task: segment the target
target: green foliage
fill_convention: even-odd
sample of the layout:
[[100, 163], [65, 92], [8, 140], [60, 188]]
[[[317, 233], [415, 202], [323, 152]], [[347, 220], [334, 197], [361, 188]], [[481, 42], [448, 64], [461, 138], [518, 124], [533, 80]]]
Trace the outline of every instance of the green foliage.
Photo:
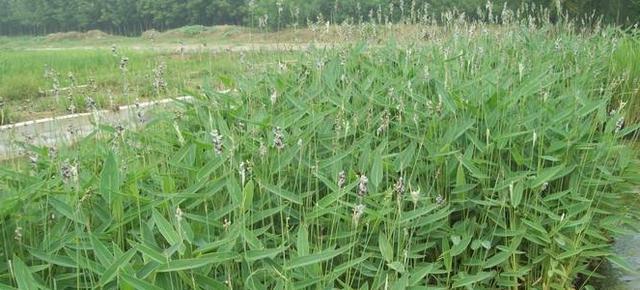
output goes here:
[[640, 180], [639, 159], [625, 137], [634, 135], [639, 125], [617, 126], [622, 111], [610, 112], [620, 103], [614, 90], [599, 90], [618, 84], [609, 59], [601, 57], [614, 49], [613, 38], [626, 37], [613, 29], [591, 34], [558, 28], [550, 39], [550, 27], [506, 26], [498, 33], [481, 32], [487, 28], [457, 24], [450, 28], [460, 34], [415, 44], [370, 46], [364, 43], [332, 50], [311, 50], [288, 62], [288, 67], [235, 76], [233, 90], [222, 92], [207, 88], [191, 102], [180, 104], [181, 112], [156, 113], [151, 122], [120, 134], [108, 125], [96, 128], [96, 133], [51, 157], [45, 148], [34, 148], [40, 159], [30, 167], [0, 168], [1, 260], [15, 260], [10, 270], [5, 262], [0, 264], [0, 283], [17, 287], [81, 288], [242, 289], [391, 289], [458, 288], [481, 289], [562, 289], [586, 287], [597, 276], [597, 266], [605, 260], [624, 266], [625, 262], [612, 254], [610, 238], [637, 224], [637, 215], [627, 204]]
[[180, 28], [180, 31], [189, 36], [194, 36], [198, 35], [203, 32], [207, 30], [206, 29], [204, 26], [198, 25], [195, 25], [191, 26], [187, 26]]
[[613, 75], [620, 75], [624, 76], [615, 88], [616, 92], [620, 96], [620, 101], [627, 102], [628, 112], [625, 116], [628, 122], [634, 123], [640, 120], [640, 38], [636, 37], [625, 38], [616, 49], [611, 56]]

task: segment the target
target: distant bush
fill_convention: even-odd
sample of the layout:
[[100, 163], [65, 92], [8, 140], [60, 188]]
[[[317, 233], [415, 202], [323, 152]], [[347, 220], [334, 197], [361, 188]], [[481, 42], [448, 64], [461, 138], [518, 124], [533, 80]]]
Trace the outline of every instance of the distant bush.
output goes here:
[[141, 37], [144, 39], [155, 39], [160, 34], [157, 30], [153, 29], [149, 30], [148, 30], [142, 33]]
[[206, 31], [206, 27], [205, 27], [201, 25], [195, 25], [191, 26], [185, 26], [179, 29], [181, 32], [188, 36], [195, 36], [201, 34], [201, 33]]

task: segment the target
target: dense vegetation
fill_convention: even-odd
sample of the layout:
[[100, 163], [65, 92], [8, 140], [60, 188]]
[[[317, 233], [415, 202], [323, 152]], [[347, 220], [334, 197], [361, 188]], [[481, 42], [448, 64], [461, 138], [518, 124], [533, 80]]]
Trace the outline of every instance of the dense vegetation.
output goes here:
[[[349, 19], [353, 22], [364, 20], [398, 21], [417, 20], [417, 15], [424, 13], [438, 19], [442, 13], [455, 7], [471, 18], [477, 18], [476, 9], [487, 5], [486, 0], [397, 0], [393, 1], [371, 0], [328, 1], [322, 0], [293, 0], [289, 1], [275, 0], [250, 1], [244, 0], [132, 0], [0, 0], [0, 34], [45, 34], [64, 31], [82, 31], [97, 29], [116, 34], [137, 34], [150, 29], [163, 30], [188, 25], [206, 25], [229, 24], [256, 26], [260, 25], [259, 17], [266, 21], [266, 25], [274, 28], [297, 25], [301, 26], [306, 25], [308, 21], [316, 21], [320, 18], [336, 23]], [[630, 24], [635, 23], [640, 15], [640, 0], [613, 0], [607, 1], [593, 0], [496, 0], [491, 4], [498, 14], [506, 1], [511, 10], [524, 4], [544, 7], [553, 11], [578, 15], [590, 14], [603, 15], [606, 21]]]
[[31, 161], [0, 167], [0, 262], [0, 288], [111, 289], [396, 289], [567, 289], [588, 289], [599, 276], [598, 269], [607, 260], [624, 267], [626, 262], [612, 254], [611, 238], [638, 224], [636, 187], [640, 184], [640, 160], [631, 145], [639, 125], [624, 118], [638, 93], [633, 84], [637, 79], [638, 60], [625, 58], [637, 54], [637, 37], [612, 28], [595, 26], [579, 31], [574, 23], [552, 24], [545, 18], [523, 19], [500, 26], [489, 23], [460, 21], [455, 13], [441, 29], [428, 30], [430, 42], [345, 45], [332, 50], [313, 49], [258, 72], [224, 77], [224, 92], [205, 85], [194, 101], [181, 104], [176, 112], [162, 112], [132, 130], [98, 122], [93, 135], [80, 139], [74, 147], [57, 150], [25, 144]]

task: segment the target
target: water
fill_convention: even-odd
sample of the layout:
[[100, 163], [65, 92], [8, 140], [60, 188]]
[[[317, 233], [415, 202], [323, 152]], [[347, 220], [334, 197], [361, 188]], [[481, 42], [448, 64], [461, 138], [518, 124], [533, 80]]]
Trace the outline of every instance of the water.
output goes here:
[[[614, 246], [616, 252], [622, 257], [626, 259], [633, 268], [637, 270], [640, 269], [640, 234], [636, 234], [619, 237]], [[610, 280], [602, 285], [607, 287], [601, 289], [624, 290], [640, 290], [640, 274], [630, 274], [612, 265], [610, 271]]]

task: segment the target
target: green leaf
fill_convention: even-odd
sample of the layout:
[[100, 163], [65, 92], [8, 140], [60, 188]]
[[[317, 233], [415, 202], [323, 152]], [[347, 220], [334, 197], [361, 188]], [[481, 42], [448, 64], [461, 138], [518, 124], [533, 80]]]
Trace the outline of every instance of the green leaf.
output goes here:
[[513, 208], [517, 208], [520, 204], [522, 200], [523, 196], [523, 186], [521, 182], [517, 182], [513, 188], [511, 189], [510, 187], [510, 200], [513, 207]]
[[148, 257], [152, 260], [161, 264], [163, 264], [167, 263], [168, 259], [168, 257], [164, 255], [160, 252], [156, 250], [151, 246], [150, 246], [143, 244], [138, 244], [137, 247], [140, 252]]
[[408, 286], [408, 276], [404, 275], [402, 275], [399, 279], [392, 284], [391, 289], [392, 290], [406, 290]]
[[619, 267], [625, 271], [629, 273], [637, 273], [637, 271], [633, 269], [633, 266], [626, 260], [616, 255], [611, 255], [606, 258], [610, 261], [610, 262]]
[[572, 190], [564, 190], [566, 191], [562, 191], [550, 194], [544, 197], [543, 201], [548, 202], [555, 200], [558, 200], [565, 197], [566, 195], [571, 193]]
[[465, 172], [464, 174], [464, 172], [462, 163], [461, 162], [458, 166], [456, 174], [456, 186], [461, 186], [466, 184]]
[[[480, 272], [474, 275], [461, 277], [456, 279], [454, 279], [454, 282], [452, 286], [453, 288], [469, 286], [487, 279], [491, 278], [496, 275], [495, 274], [495, 270], [490, 272]], [[461, 276], [459, 273], [457, 276]]]
[[127, 273], [121, 272], [118, 276], [126, 283], [127, 283], [135, 289], [147, 289], [160, 290], [163, 289], [150, 283], [144, 280], [138, 278], [134, 276]]
[[[526, 219], [522, 218], [524, 219], [521, 219], [523, 223], [532, 229], [536, 230], [537, 231], [543, 235], [544, 237], [548, 237], [549, 235], [548, 231], [538, 222], [533, 221]], [[545, 239], [548, 240], [548, 239], [549, 238]]]
[[429, 274], [434, 273], [441, 268], [441, 264], [437, 263], [431, 263], [427, 265], [419, 267], [415, 267], [411, 273], [410, 272], [409, 286], [415, 286], [422, 281], [425, 276]]
[[[193, 166], [194, 159], [196, 148], [196, 144], [190, 144], [189, 146], [185, 146], [180, 149], [173, 157], [173, 158], [169, 160], [169, 163], [174, 165], [180, 167], [188, 166], [189, 167]], [[179, 163], [184, 162], [185, 164], [181, 164]]]
[[296, 204], [302, 205], [302, 199], [300, 196], [293, 193], [285, 190], [281, 188], [271, 185], [264, 183], [266, 184], [261, 184], [266, 190], [277, 195], [278, 196], [284, 199], [292, 202]]
[[215, 253], [204, 255], [198, 258], [183, 259], [170, 261], [158, 269], [158, 272], [175, 272], [194, 269], [206, 266], [212, 264], [216, 264], [231, 260], [237, 257], [237, 253], [231, 252], [218, 252], [220, 253]]
[[[195, 282], [199, 285], [205, 285], [210, 287], [211, 288], [206, 288], [204, 289], [221, 290], [225, 290], [229, 289], [229, 286], [217, 280], [211, 278], [206, 275], [205, 275], [197, 273], [193, 276], [195, 276]], [[253, 288], [249, 288], [247, 289], [251, 289]]]
[[465, 251], [469, 244], [470, 244], [471, 240], [472, 239], [470, 235], [466, 235], [468, 236], [463, 237], [463, 239], [457, 243], [454, 243], [454, 245], [451, 249], [451, 256], [455, 257]]
[[411, 226], [414, 220], [418, 218], [431, 212], [437, 208], [438, 208], [438, 205], [434, 204], [430, 204], [432, 205], [417, 208], [417, 209], [407, 212], [404, 213], [399, 221], [399, 224], [409, 226]]
[[251, 209], [253, 203], [254, 191], [254, 184], [252, 180], [246, 183], [243, 190], [243, 195], [242, 208], [246, 211], [250, 209]]
[[383, 170], [382, 153], [377, 151], [376, 152], [373, 157], [373, 164], [372, 166], [370, 180], [373, 186], [376, 188], [378, 187], [383, 178]]
[[561, 260], [575, 256], [581, 253], [584, 249], [572, 249], [574, 250], [569, 250], [559, 254], [555, 256], [555, 259], [560, 260]]
[[15, 290], [19, 288], [15, 288], [9, 285], [2, 283], [0, 283], [0, 290]]
[[401, 262], [397, 261], [394, 262], [386, 264], [389, 268], [401, 274], [405, 272], [405, 268], [403, 264]]
[[257, 249], [259, 250], [264, 249], [264, 245], [258, 237], [255, 232], [245, 228], [245, 229], [242, 230], [242, 236], [245, 242], [249, 245], [251, 249]]
[[129, 249], [126, 253], [122, 255], [109, 266], [104, 272], [98, 282], [99, 286], [103, 286], [110, 282], [112, 279], [116, 277], [118, 270], [128, 264], [131, 259], [137, 251], [136, 247]]
[[233, 175], [226, 177], [226, 188], [233, 205], [237, 207], [239, 207], [243, 206], [244, 197], [244, 193], [237, 179], [234, 175]]
[[160, 233], [171, 246], [176, 245], [183, 242], [178, 233], [170, 223], [155, 209], [153, 209], [152, 218]]
[[12, 264], [13, 262], [14, 277], [18, 286], [18, 289], [39, 289], [36, 281], [27, 265], [17, 256], [14, 254]]
[[31, 249], [30, 252], [31, 255], [45, 262], [56, 265], [64, 267], [73, 268], [77, 268], [78, 266], [73, 260], [68, 257], [64, 256], [56, 256], [45, 253], [36, 249]]
[[450, 246], [448, 241], [445, 237], [445, 239], [441, 239], [441, 243], [442, 249], [443, 250], [442, 257], [444, 261], [444, 265], [447, 270], [448, 271], [452, 271], [452, 267], [453, 261], [450, 250]]
[[218, 158], [216, 159], [210, 160], [207, 164], [202, 167], [195, 175], [196, 180], [200, 181], [201, 180], [207, 179], [213, 172], [223, 164], [223, 160]]
[[[440, 100], [441, 100], [444, 108], [448, 111], [455, 114], [457, 108], [454, 102], [451, 98], [449, 94], [444, 85], [440, 81], [436, 81], [435, 84], [436, 91]], [[459, 134], [461, 134], [465, 131], [460, 130], [463, 131]]]
[[417, 143], [415, 142], [411, 142], [407, 147], [398, 157], [396, 164], [397, 171], [401, 171], [410, 166], [413, 165], [415, 152], [417, 148]]
[[112, 263], [114, 258], [113, 257], [113, 256], [109, 251], [105, 244], [100, 241], [95, 235], [90, 235], [90, 241], [96, 256], [99, 262], [103, 265], [108, 265]]
[[449, 217], [450, 215], [453, 211], [448, 208], [449, 207], [445, 207], [440, 210], [432, 214], [430, 214], [421, 218], [410, 224], [411, 227], [417, 228], [434, 223], [442, 219]]
[[118, 193], [120, 185], [119, 170], [116, 159], [113, 153], [114, 152], [110, 152], [107, 157], [104, 163], [100, 176], [100, 180], [99, 191], [104, 197], [110, 206], [112, 202], [112, 196]]
[[534, 189], [537, 188], [542, 185], [546, 182], [553, 180], [558, 174], [566, 168], [566, 166], [564, 165], [561, 165], [557, 166], [543, 169], [537, 174], [536, 178], [532, 180], [530, 184], [530, 188]]
[[494, 255], [484, 263], [483, 268], [484, 269], [491, 268], [496, 266], [502, 263], [508, 259], [511, 256], [512, 252], [510, 251], [504, 251]]
[[384, 233], [380, 233], [378, 236], [378, 240], [379, 248], [383, 258], [390, 264], [393, 260], [394, 253], [393, 252], [393, 248], [389, 241]]
[[309, 236], [308, 230], [306, 225], [302, 224], [299, 227], [297, 235], [297, 252], [298, 256], [304, 256], [308, 255], [310, 251], [309, 247], [308, 234]]
[[463, 166], [470, 172], [472, 176], [478, 179], [487, 179], [490, 177], [489, 176], [483, 173], [478, 167], [474, 165], [472, 160], [465, 158], [461, 158], [460, 160]]
[[337, 267], [333, 268], [332, 274], [335, 278], [336, 277], [343, 274], [345, 271], [358, 265], [370, 258], [370, 255], [366, 254], [363, 256], [358, 258], [352, 259], [344, 263], [337, 266]]
[[49, 197], [49, 200], [48, 198], [49, 203], [54, 209], [67, 218], [75, 222], [79, 223], [83, 223], [82, 218], [83, 215], [79, 212], [75, 212], [73, 208], [63, 201], [60, 200], [54, 197]]
[[332, 205], [335, 205], [337, 201], [349, 192], [348, 190], [337, 190], [334, 192], [325, 196], [317, 202], [317, 208], [312, 209], [315, 210], [325, 209]]
[[281, 247], [272, 249], [256, 250], [250, 250], [245, 252], [245, 258], [248, 262], [252, 262], [263, 259], [267, 258], [271, 258], [272, 259], [279, 254], [283, 252], [288, 248], [286, 247]]
[[337, 256], [349, 250], [353, 245], [354, 244], [338, 249], [331, 249], [323, 251], [318, 253], [305, 256], [291, 258], [285, 266], [285, 270], [289, 270], [323, 262], [332, 259]]

